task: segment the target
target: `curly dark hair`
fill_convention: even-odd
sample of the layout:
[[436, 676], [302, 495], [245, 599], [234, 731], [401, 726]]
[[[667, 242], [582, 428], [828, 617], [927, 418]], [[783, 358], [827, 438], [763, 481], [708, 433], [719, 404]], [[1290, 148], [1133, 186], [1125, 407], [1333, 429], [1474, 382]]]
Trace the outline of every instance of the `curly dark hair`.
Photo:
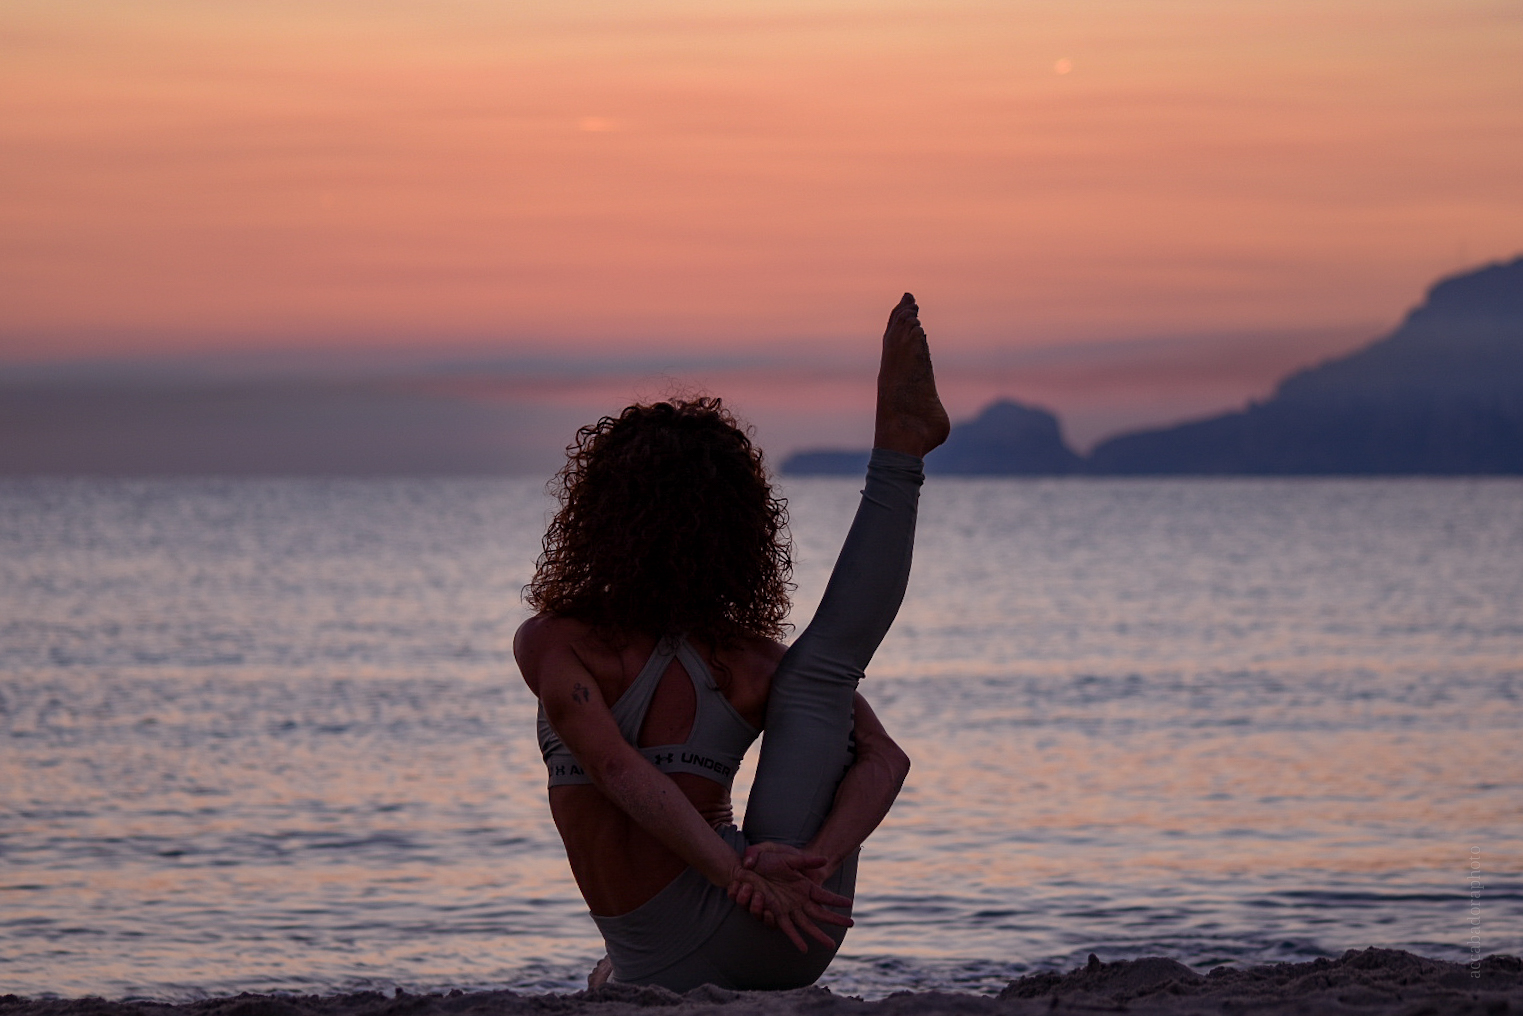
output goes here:
[[534, 578], [525, 588], [525, 600], [536, 610], [584, 620], [606, 636], [689, 634], [723, 648], [751, 635], [776, 639], [786, 631], [792, 565], [785, 499], [773, 495], [761, 452], [717, 397], [634, 405], [579, 429], [565, 465], [551, 485], [561, 505], [548, 528]]

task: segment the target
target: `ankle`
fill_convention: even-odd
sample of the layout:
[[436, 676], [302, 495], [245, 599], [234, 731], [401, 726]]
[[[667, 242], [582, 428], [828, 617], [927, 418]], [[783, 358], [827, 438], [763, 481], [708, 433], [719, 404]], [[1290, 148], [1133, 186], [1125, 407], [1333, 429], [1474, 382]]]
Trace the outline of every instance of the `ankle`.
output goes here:
[[925, 424], [911, 423], [878, 424], [875, 428], [873, 447], [901, 453], [921, 458], [942, 442], [934, 440]]

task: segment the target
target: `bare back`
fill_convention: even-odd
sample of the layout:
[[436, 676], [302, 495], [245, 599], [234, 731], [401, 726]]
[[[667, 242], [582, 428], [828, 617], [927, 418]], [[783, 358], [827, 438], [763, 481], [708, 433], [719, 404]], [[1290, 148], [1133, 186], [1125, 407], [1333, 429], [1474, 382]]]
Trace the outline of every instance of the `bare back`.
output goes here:
[[[549, 805], [579, 887], [593, 914], [612, 916], [631, 912], [663, 890], [687, 864], [593, 785], [551, 787]], [[536, 696], [548, 671], [573, 663], [590, 674], [604, 703], [612, 707], [632, 684], [656, 647], [656, 638], [635, 634], [615, 646], [596, 636], [584, 622], [542, 614], [525, 622], [515, 637], [514, 653], [525, 681]], [[775, 641], [757, 638], [717, 654], [711, 646], [695, 643], [695, 647], [716, 677], [725, 696], [740, 716], [758, 730], [763, 726], [771, 680], [786, 648]], [[659, 682], [639, 733], [638, 747], [680, 743], [687, 739], [697, 711], [696, 692], [680, 661], [674, 658]], [[673, 773], [670, 778], [704, 819], [716, 827], [734, 821], [729, 787], [690, 773]]]

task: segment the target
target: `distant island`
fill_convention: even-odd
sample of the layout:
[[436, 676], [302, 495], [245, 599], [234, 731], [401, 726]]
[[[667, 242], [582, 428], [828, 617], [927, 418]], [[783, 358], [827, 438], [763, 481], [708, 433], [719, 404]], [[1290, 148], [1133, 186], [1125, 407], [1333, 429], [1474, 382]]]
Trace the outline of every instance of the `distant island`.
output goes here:
[[[1284, 379], [1270, 398], [1241, 410], [1179, 425], [1124, 434], [1102, 442], [1085, 458], [1065, 444], [1058, 420], [1049, 412], [1007, 400], [995, 401], [972, 420], [956, 425], [946, 445], [926, 458], [928, 474], [1031, 476], [1092, 475], [1450, 475], [1523, 474], [1523, 261], [1523, 257], [1439, 281], [1393, 333], [1352, 354], [1301, 370]], [[866, 450], [801, 451], [784, 462], [781, 472], [791, 475], [860, 474], [866, 466]]]

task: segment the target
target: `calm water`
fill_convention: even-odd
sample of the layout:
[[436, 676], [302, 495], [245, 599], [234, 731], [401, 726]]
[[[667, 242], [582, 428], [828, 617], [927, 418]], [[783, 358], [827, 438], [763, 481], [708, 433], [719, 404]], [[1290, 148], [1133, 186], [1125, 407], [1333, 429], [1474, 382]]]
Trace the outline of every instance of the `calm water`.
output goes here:
[[[1485, 952], [1523, 949], [1523, 483], [1512, 481], [935, 481], [927, 487], [915, 576], [906, 607], [863, 688], [916, 761], [901, 803], [865, 852], [856, 927], [824, 983], [870, 996], [906, 987], [996, 988], [1025, 970], [1162, 952], [1194, 964], [1300, 959], [1378, 943], [1456, 959], [1468, 957], [1470, 861], [1482, 866], [1480, 933]], [[547, 816], [532, 729], [533, 703], [511, 664], [510, 643], [547, 506], [537, 483], [514, 481], [49, 481], [0, 483], [0, 993], [185, 997], [245, 990], [479, 986], [575, 989], [601, 951]], [[818, 479], [789, 485], [800, 558], [798, 617], [807, 618], [855, 502], [854, 483]]]

